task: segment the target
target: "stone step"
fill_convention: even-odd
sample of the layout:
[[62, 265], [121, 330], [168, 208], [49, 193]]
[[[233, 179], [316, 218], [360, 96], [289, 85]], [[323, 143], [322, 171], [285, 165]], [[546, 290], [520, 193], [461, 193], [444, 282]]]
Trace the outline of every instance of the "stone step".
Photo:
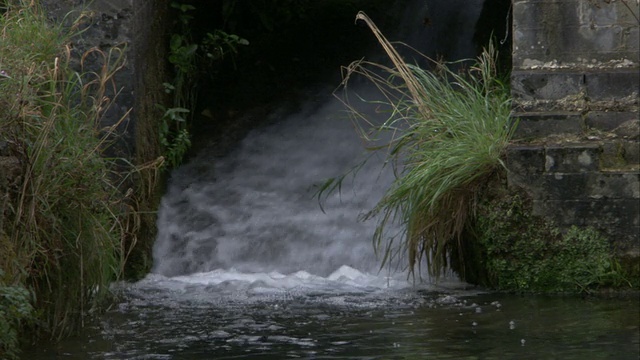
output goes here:
[[604, 171], [613, 170], [629, 170], [637, 168], [640, 166], [640, 144], [637, 140], [615, 139], [615, 140], [604, 142], [602, 145], [602, 152], [600, 158], [600, 168]]
[[569, 173], [592, 172], [600, 170], [601, 156], [603, 151], [601, 142], [588, 142], [590, 143], [542, 144], [515, 144], [508, 147], [506, 155], [508, 168], [513, 172], [523, 177], [539, 176], [545, 173]]
[[520, 140], [542, 139], [551, 136], [557, 136], [563, 134], [579, 134], [583, 132], [584, 124], [582, 113], [578, 111], [554, 111], [556, 112], [542, 111], [538, 112], [532, 111], [527, 112], [514, 112], [511, 116], [518, 119], [518, 125], [514, 134], [514, 138]]
[[636, 171], [640, 166], [640, 142], [636, 139], [619, 138], [605, 139], [597, 138], [593, 141], [574, 143], [527, 144], [513, 144], [507, 150], [507, 161], [509, 168], [525, 177], [539, 175], [543, 173], [573, 173], [602, 171], [606, 172], [627, 171]]

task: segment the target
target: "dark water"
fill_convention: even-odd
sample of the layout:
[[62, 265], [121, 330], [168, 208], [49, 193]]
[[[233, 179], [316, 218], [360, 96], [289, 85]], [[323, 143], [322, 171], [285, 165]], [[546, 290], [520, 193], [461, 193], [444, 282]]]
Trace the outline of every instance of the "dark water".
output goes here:
[[277, 291], [257, 288], [240, 290], [238, 284], [227, 284], [219, 288], [202, 286], [188, 287], [160, 285], [165, 279], [155, 279], [147, 284], [129, 285], [120, 304], [89, 326], [81, 337], [63, 342], [57, 348], [57, 355], [45, 346], [25, 355], [25, 359], [334, 359], [639, 359], [638, 299], [590, 299], [493, 294], [457, 289], [454, 283], [445, 288], [391, 290], [351, 287], [350, 291], [335, 288]]

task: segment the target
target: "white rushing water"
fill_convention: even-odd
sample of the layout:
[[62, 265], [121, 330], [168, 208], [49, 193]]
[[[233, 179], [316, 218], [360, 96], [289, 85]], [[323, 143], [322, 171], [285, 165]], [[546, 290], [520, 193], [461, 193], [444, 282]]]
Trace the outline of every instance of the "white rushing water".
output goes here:
[[392, 180], [390, 169], [383, 167], [379, 159], [371, 159], [354, 177], [347, 177], [341, 192], [330, 195], [322, 209], [314, 195], [321, 181], [343, 174], [362, 159], [365, 151], [344, 111], [344, 106], [336, 99], [326, 96], [318, 103], [311, 103], [301, 112], [284, 116], [276, 111], [273, 125], [252, 131], [226, 158], [215, 158], [210, 154], [214, 149], [205, 150], [187, 164], [174, 172], [167, 193], [163, 198], [158, 221], [158, 236], [154, 248], [154, 274], [146, 280], [172, 277], [173, 282], [208, 285], [233, 282], [240, 283], [255, 283], [274, 288], [345, 286], [362, 287], [384, 287], [406, 283], [406, 274], [395, 274], [393, 283], [387, 271], [378, 272], [379, 264], [371, 241], [376, 224], [374, 220], [361, 222], [358, 217], [372, 209]]

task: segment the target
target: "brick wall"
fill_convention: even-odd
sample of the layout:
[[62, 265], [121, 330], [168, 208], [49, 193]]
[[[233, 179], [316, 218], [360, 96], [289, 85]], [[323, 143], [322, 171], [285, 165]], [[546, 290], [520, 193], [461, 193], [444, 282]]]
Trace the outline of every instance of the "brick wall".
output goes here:
[[521, 119], [516, 134], [517, 142], [508, 151], [509, 185], [524, 187], [533, 196], [535, 212], [553, 219], [560, 225], [595, 226], [608, 235], [619, 252], [638, 256], [640, 252], [640, 179], [638, 101], [640, 78], [639, 56], [640, 52], [638, 2], [634, 0], [513, 0], [513, 69], [511, 82], [514, 101], [513, 117]]

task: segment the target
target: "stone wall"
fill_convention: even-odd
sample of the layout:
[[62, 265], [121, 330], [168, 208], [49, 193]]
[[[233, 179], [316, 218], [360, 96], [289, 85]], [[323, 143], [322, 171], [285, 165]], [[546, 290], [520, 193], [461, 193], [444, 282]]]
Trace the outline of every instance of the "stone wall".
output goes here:
[[513, 0], [513, 68], [511, 82], [514, 101], [513, 117], [520, 119], [516, 134], [517, 142], [508, 151], [509, 185], [523, 187], [533, 196], [535, 212], [548, 217], [565, 227], [572, 225], [596, 227], [609, 236], [619, 254], [640, 255], [640, 165], [638, 103], [640, 72], [639, 8], [637, 0]]
[[100, 71], [107, 61], [113, 62], [120, 54], [121, 49], [126, 57], [124, 67], [117, 72], [107, 94], [113, 101], [103, 120], [103, 126], [110, 126], [120, 122], [118, 129], [119, 142], [114, 151], [117, 155], [144, 162], [152, 160], [158, 156], [157, 134], [158, 114], [155, 104], [164, 102], [162, 84], [166, 78], [166, 61], [168, 0], [40, 0], [42, 5], [50, 18], [56, 22], [65, 22], [68, 27], [75, 26], [82, 32], [72, 43], [72, 63], [77, 70], [83, 72]]
[[167, 47], [170, 22], [169, 15], [169, 0], [40, 0], [49, 18], [57, 22], [67, 22], [67, 26], [77, 26], [82, 31], [80, 36], [75, 38], [72, 47], [72, 62], [79, 71], [100, 71], [105, 64], [105, 58], [101, 54], [110, 55], [110, 62], [120, 55], [120, 48], [126, 57], [125, 64], [115, 75], [107, 95], [112, 99], [112, 104], [102, 120], [102, 126], [111, 126], [118, 123], [116, 144], [107, 150], [108, 155], [125, 158], [137, 168], [124, 167], [128, 181], [122, 186], [123, 195], [128, 197], [127, 205], [131, 207], [128, 236], [123, 240], [135, 246], [129, 257], [128, 277], [136, 277], [149, 271], [152, 244], [155, 238], [155, 213], [159, 199], [161, 152], [159, 141], [159, 130], [162, 113], [156, 105], [167, 103], [163, 84], [168, 78]]

